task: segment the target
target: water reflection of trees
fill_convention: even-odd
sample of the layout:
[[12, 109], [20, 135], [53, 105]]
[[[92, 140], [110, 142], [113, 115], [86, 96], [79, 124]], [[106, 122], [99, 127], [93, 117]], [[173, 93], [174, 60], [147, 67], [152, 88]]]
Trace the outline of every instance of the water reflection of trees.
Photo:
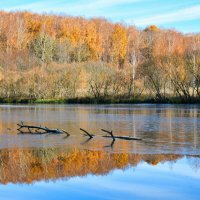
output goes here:
[[[130, 166], [135, 166], [142, 161], [146, 162], [152, 165], [167, 161], [174, 162], [178, 159], [183, 157], [180, 155], [161, 154], [153, 155], [145, 155], [122, 153], [111, 153], [103, 151], [77, 150], [79, 149], [68, 150], [66, 149], [58, 149], [50, 148], [46, 149], [43, 148], [39, 149], [20, 149], [4, 150], [0, 150], [0, 184], [15, 183], [31, 183], [35, 181], [44, 180], [55, 180], [61, 178], [68, 178], [76, 176], [84, 176], [88, 174], [102, 175], [106, 174], [115, 169], [124, 169]], [[196, 168], [196, 161], [195, 166]]]

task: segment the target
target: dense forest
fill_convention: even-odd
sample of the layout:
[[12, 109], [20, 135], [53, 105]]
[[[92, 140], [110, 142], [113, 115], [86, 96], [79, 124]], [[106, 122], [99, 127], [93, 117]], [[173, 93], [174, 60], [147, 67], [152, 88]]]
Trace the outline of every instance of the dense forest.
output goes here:
[[0, 99], [21, 99], [36, 100], [40, 99], [63, 100], [87, 98], [98, 100], [102, 100], [109, 99], [114, 102], [126, 100], [145, 100], [152, 99], [155, 101], [167, 101], [171, 99], [178, 99], [185, 102], [200, 101], [200, 34], [183, 34], [175, 30], [160, 29], [153, 24], [143, 30], [139, 29], [134, 26], [118, 23], [112, 23], [102, 18], [87, 19], [80, 17], [57, 16], [44, 14], [42, 15], [25, 12], [6, 12], [0, 11]]

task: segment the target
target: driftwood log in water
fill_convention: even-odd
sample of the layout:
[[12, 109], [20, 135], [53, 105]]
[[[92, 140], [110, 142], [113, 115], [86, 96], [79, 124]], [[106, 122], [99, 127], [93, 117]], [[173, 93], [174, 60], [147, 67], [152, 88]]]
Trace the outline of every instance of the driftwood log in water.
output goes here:
[[115, 140], [116, 139], [131, 140], [141, 140], [143, 139], [134, 137], [126, 136], [117, 136], [113, 135], [112, 131], [108, 131], [108, 130], [101, 129], [102, 131], [107, 133], [110, 135], [106, 135], [102, 137], [108, 138], [112, 138], [113, 140], [114, 142]]
[[[63, 130], [55, 129], [50, 129], [46, 127], [30, 125], [25, 125], [22, 121], [21, 124], [16, 124], [20, 127], [17, 130], [21, 133], [39, 134], [47, 134], [45, 133], [54, 134], [67, 134], [67, 136], [71, 136], [70, 135], [67, 131]], [[115, 136], [112, 131], [104, 130], [106, 129], [100, 129], [110, 135], [101, 136], [107, 138], [111, 138], [113, 139], [113, 143], [116, 139], [129, 140], [141, 140], [143, 139], [134, 137], [126, 136]], [[90, 133], [87, 131], [81, 128], [79, 129], [84, 132], [84, 136], [88, 136], [90, 141], [95, 135]]]
[[64, 130], [54, 129], [48, 129], [50, 128], [40, 126], [26, 125], [22, 122], [20, 123], [22, 124], [16, 124], [20, 127], [16, 130], [20, 131], [20, 133], [24, 133], [39, 134], [43, 134], [47, 133], [54, 134], [67, 134], [69, 136], [70, 134]]
[[81, 128], [79, 129], [85, 133], [84, 136], [87, 136], [91, 139], [96, 135], [92, 134], [85, 130]]
[[[141, 140], [143, 139], [134, 137], [126, 136], [117, 136], [113, 135], [113, 133], [114, 132], [110, 131], [104, 129], [101, 129], [102, 131], [107, 133], [108, 134], [110, 135], [101, 136], [107, 138], [112, 138], [114, 142], [116, 139], [129, 140]], [[81, 128], [79, 129], [85, 133], [84, 136], [88, 136], [90, 140], [91, 139], [96, 135], [90, 133], [87, 131]]]

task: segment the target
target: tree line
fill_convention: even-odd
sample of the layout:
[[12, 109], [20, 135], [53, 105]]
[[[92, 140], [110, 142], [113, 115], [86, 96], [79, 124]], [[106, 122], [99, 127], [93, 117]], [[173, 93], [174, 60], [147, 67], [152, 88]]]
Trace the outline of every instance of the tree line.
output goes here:
[[102, 18], [87, 19], [80, 17], [74, 17], [50, 15], [45, 14], [41, 15], [28, 12], [6, 12], [0, 11], [0, 94], [1, 98], [55, 99], [65, 99], [83, 97], [91, 97], [96, 99], [103, 98], [139, 98], [143, 96], [161, 101], [169, 98], [176, 97], [188, 101], [200, 98], [200, 34], [184, 34], [175, 30], [161, 29], [153, 25], [141, 30], [134, 26], [118, 23], [112, 23]]

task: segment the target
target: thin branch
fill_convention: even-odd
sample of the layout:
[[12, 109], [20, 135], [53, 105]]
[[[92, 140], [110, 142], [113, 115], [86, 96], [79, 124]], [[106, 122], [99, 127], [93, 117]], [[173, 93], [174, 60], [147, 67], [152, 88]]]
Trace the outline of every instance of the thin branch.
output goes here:
[[130, 140], [141, 140], [143, 139], [134, 137], [126, 136], [114, 136], [112, 132], [113, 131], [109, 131], [102, 129], [101, 130], [109, 134], [111, 135], [106, 135], [101, 137], [112, 138], [113, 140], [117, 139]]
[[85, 133], [84, 136], [89, 136], [89, 138], [92, 138], [96, 135], [91, 134], [85, 130], [81, 128], [79, 129]]
[[113, 142], [115, 140], [115, 136], [113, 135], [112, 131], [104, 130], [106, 129], [101, 129], [102, 131], [107, 133], [110, 134], [113, 139]]
[[66, 130], [61, 129], [63, 132], [64, 133], [68, 136], [70, 136], [70, 132], [69, 134]]

